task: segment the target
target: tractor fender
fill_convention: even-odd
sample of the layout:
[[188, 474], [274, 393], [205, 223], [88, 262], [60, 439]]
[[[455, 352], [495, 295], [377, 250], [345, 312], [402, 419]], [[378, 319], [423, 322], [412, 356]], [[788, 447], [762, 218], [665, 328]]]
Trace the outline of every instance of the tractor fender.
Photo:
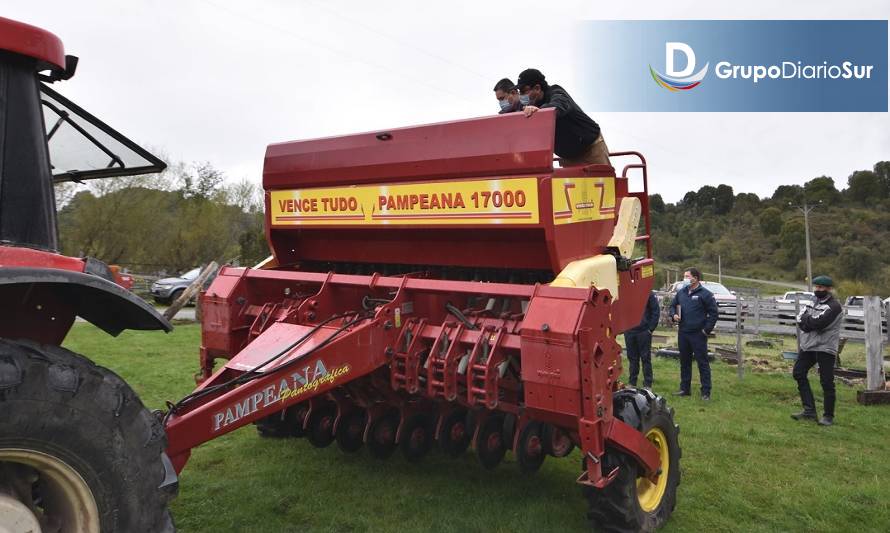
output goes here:
[[[0, 294], [12, 288], [27, 288], [29, 293], [35, 291], [51, 294], [53, 299], [65, 304], [76, 315], [88, 321], [111, 335], [116, 336], [125, 329], [173, 331], [172, 325], [152, 306], [136, 295], [114, 283], [96, 275], [75, 271], [51, 268], [13, 267], [0, 268]], [[15, 305], [14, 302], [5, 301], [4, 305]]]

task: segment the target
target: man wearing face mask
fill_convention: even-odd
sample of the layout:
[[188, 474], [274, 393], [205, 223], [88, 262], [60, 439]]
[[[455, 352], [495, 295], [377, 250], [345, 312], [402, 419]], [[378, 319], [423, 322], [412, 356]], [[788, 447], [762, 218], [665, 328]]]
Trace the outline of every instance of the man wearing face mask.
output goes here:
[[539, 109], [552, 108], [556, 109], [556, 117], [554, 151], [561, 159], [561, 166], [593, 164], [610, 165], [608, 150], [603, 138], [599, 125], [586, 114], [561, 86], [548, 84], [543, 74], [538, 69], [525, 69], [519, 76], [517, 83], [520, 95], [528, 97], [528, 103], [523, 110], [527, 118], [532, 117]]
[[690, 396], [692, 372], [691, 365], [694, 356], [699, 370], [701, 386], [701, 400], [710, 400], [711, 388], [711, 375], [708, 354], [707, 337], [715, 327], [718, 316], [718, 307], [712, 293], [701, 285], [701, 272], [695, 268], [689, 268], [684, 273], [683, 285], [677, 292], [669, 308], [674, 321], [679, 323], [678, 341], [680, 355], [681, 377], [680, 389], [675, 395], [680, 396]]
[[828, 427], [833, 424], [835, 401], [834, 366], [838, 350], [843, 310], [840, 304], [830, 292], [834, 281], [829, 277], [824, 275], [813, 278], [815, 301], [806, 306], [798, 316], [797, 325], [800, 330], [799, 337], [799, 354], [793, 370], [793, 377], [797, 382], [803, 408], [801, 412], [790, 416], [796, 420], [816, 420], [817, 416], [813, 394], [806, 373], [818, 363], [820, 380], [824, 396], [824, 414], [817, 424]]
[[504, 78], [497, 83], [494, 88], [495, 95], [498, 101], [500, 109], [499, 114], [511, 113], [512, 112], [521, 111], [528, 102], [528, 97], [520, 95], [519, 91], [509, 78]]

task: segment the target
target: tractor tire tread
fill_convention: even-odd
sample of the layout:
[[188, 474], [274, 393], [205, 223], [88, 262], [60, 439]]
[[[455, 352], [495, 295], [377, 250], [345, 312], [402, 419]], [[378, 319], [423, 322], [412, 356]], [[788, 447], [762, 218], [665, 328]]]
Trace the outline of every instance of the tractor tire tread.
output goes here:
[[167, 472], [165, 468], [167, 439], [161, 420], [149, 411], [129, 385], [113, 371], [97, 365], [85, 357], [58, 346], [42, 345], [32, 341], [0, 339], [0, 448], [25, 448], [49, 454], [67, 463], [81, 475], [96, 499], [102, 532], [173, 532], [175, 528], [168, 506], [178, 493], [178, 481], [161, 488]]
[[[668, 441], [668, 446], [671, 451], [668, 484], [660, 505], [652, 512], [644, 512], [640, 506], [636, 488], [638, 468], [636, 462], [628, 455], [607, 447], [607, 454], [604, 458], [604, 470], [615, 466], [619, 468], [617, 476], [611, 483], [601, 490], [590, 487], [583, 487], [583, 491], [588, 503], [588, 518], [595, 530], [607, 532], [625, 533], [636, 532], [652, 532], [664, 525], [676, 506], [677, 490], [681, 477], [679, 462], [682, 453], [678, 438], [678, 427], [673, 420], [672, 409], [669, 409], [663, 397], [658, 397], [653, 401], [648, 401], [649, 405], [636, 427], [644, 432], [656, 426], [662, 429]], [[619, 412], [616, 408], [616, 417]]]

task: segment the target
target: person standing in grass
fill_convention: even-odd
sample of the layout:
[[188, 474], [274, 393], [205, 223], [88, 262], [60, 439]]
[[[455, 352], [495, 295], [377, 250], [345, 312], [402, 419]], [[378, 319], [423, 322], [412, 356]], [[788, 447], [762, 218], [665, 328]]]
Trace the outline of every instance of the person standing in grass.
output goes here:
[[799, 353], [793, 369], [793, 377], [797, 382], [803, 408], [800, 413], [790, 415], [796, 420], [817, 420], [817, 414], [813, 394], [807, 377], [808, 371], [818, 363], [820, 380], [824, 396], [824, 407], [823, 416], [818, 421], [818, 425], [829, 426], [833, 424], [836, 397], [834, 379], [834, 366], [838, 351], [843, 310], [841, 305], [832, 294], [833, 281], [830, 277], [824, 275], [813, 278], [815, 302], [808, 303], [798, 316], [797, 323], [799, 330]]
[[701, 285], [701, 272], [696, 268], [690, 268], [685, 271], [683, 284], [677, 292], [670, 306], [670, 311], [675, 322], [679, 323], [678, 341], [680, 357], [681, 377], [680, 389], [675, 395], [680, 396], [691, 396], [692, 360], [694, 356], [698, 366], [701, 385], [701, 400], [710, 400], [711, 388], [711, 375], [708, 354], [707, 337], [715, 327], [718, 317], [718, 307], [713, 294]]
[[651, 352], [652, 334], [658, 325], [660, 313], [659, 302], [654, 292], [650, 292], [649, 298], [640, 324], [624, 333], [626, 352], [629, 363], [629, 384], [636, 388], [641, 360], [643, 371], [643, 387], [649, 389], [653, 383], [653, 375], [651, 361]]

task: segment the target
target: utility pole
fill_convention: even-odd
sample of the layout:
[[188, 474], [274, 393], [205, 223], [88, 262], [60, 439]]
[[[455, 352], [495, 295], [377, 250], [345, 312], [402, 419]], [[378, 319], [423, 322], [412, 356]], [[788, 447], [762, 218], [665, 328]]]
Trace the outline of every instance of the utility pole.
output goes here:
[[718, 254], [718, 283], [722, 283], [722, 258], [720, 254]]
[[788, 203], [793, 207], [794, 207], [803, 213], [804, 218], [805, 232], [806, 268], [807, 266], [807, 290], [812, 293], [812, 266], [811, 257], [810, 238], [808, 218], [809, 214], [817, 205], [809, 206], [804, 197], [802, 207]]

